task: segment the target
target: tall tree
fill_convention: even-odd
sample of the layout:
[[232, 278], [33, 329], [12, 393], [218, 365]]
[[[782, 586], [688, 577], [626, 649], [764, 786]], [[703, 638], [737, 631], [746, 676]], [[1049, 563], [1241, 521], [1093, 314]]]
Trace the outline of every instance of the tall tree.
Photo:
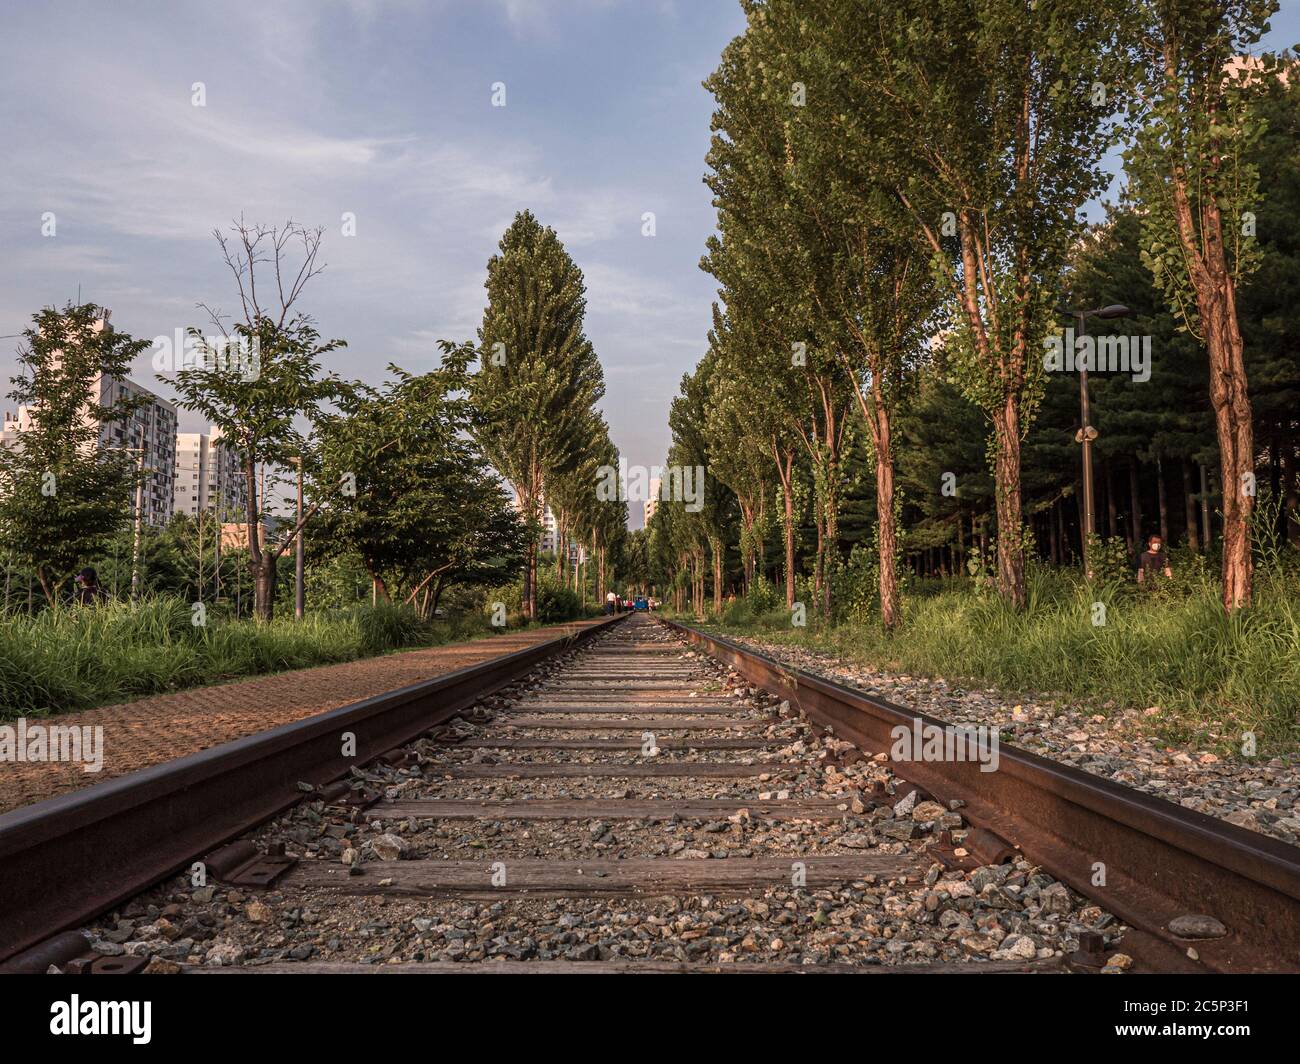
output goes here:
[[[716, 99], [707, 182], [715, 194], [720, 235], [712, 239], [702, 265], [722, 283], [721, 293], [732, 327], [754, 332], [763, 349], [769, 400], [806, 456], [812, 476], [817, 547], [814, 563], [814, 581], [821, 608], [828, 609], [833, 573], [839, 569], [838, 538], [839, 501], [845, 478], [841, 462], [853, 393], [839, 363], [842, 323], [829, 310], [823, 288], [835, 283], [839, 244], [816, 209], [822, 175], [800, 167], [794, 128], [803, 103], [786, 70], [794, 23], [777, 25], [773, 15], [786, 4], [749, 4], [747, 32], [726, 46], [718, 68], [705, 83]], [[793, 495], [793, 477], [778, 458], [778, 469], [789, 513]], [[787, 521], [787, 549], [792, 543]]]
[[277, 563], [320, 504], [310, 507], [278, 542], [267, 542], [262, 533], [265, 505], [258, 476], [268, 467], [285, 467], [296, 460], [310, 461], [311, 436], [301, 431], [300, 419], [316, 420], [324, 404], [339, 395], [339, 381], [332, 375], [322, 375], [321, 358], [344, 344], [342, 340], [322, 341], [312, 319], [297, 306], [306, 284], [324, 268], [318, 261], [322, 231], [290, 222], [281, 227], [245, 224], [242, 220], [232, 226], [231, 235], [215, 232], [225, 262], [235, 279], [239, 298], [239, 317], [229, 326], [227, 316], [208, 306], [209, 316], [222, 335], [211, 339], [192, 327], [196, 355], [178, 366], [172, 381], [183, 408], [200, 413], [237, 450], [246, 487], [245, 527], [255, 590], [254, 616], [261, 621], [270, 621], [274, 611]]
[[100, 552], [128, 516], [138, 463], [128, 440], [122, 450], [100, 447], [102, 427], [127, 422], [142, 402], [114, 391], [114, 380], [126, 375], [134, 359], [151, 345], [106, 327], [100, 307], [69, 304], [61, 311], [48, 307], [33, 316], [33, 325], [25, 330], [9, 397], [26, 407], [30, 422], [11, 447], [0, 446], [0, 534], [17, 559], [33, 571], [48, 602], [53, 605], [75, 570]]
[[[1044, 347], [1070, 246], [1080, 228], [1078, 209], [1106, 185], [1099, 163], [1111, 140], [1118, 79], [1114, 25], [1103, 5], [1087, 0], [903, 0], [874, 8], [853, 33], [844, 33], [840, 67], [846, 78], [862, 82], [861, 95], [881, 100], [883, 120], [876, 129], [880, 171], [909, 213], [952, 298], [956, 328], [947, 341], [959, 383], [992, 420], [997, 523], [998, 589], [1007, 601], [1020, 607], [1025, 600], [1020, 447], [1042, 388]], [[848, 30], [846, 0], [836, 25]]]
[[1300, 58], [1294, 51], [1283, 56], [1286, 75], [1267, 79], [1258, 107], [1267, 125], [1257, 147], [1261, 189], [1268, 190], [1257, 210], [1257, 237], [1261, 253], [1259, 266], [1241, 292], [1239, 307], [1258, 440], [1269, 447], [1276, 492], [1283, 501], [1281, 533], [1294, 545], [1300, 546]]
[[489, 459], [512, 486], [529, 531], [523, 600], [525, 617], [535, 620], [538, 546], [547, 479], [574, 469], [591, 440], [584, 433], [590, 408], [604, 393], [603, 372], [583, 326], [586, 306], [584, 278], [552, 228], [542, 226], [529, 211], [519, 213], [501, 239], [498, 252], [488, 263], [486, 286], [489, 301], [478, 333], [480, 365], [470, 390], [485, 419], [477, 434]]
[[[673, 400], [669, 416], [674, 442], [669, 458], [670, 467], [680, 470], [691, 470], [691, 482], [697, 497], [690, 500], [671, 500], [666, 504], [681, 507], [685, 515], [684, 520], [694, 533], [695, 541], [707, 546], [711, 563], [713, 601], [712, 612], [716, 615], [721, 612], [730, 494], [712, 472], [713, 463], [708, 440], [708, 413], [712, 403], [709, 388], [713, 368], [710, 355], [706, 355], [692, 373], [683, 376], [678, 397]], [[701, 591], [697, 598], [697, 611], [702, 612], [703, 572], [699, 576]]]
[[1135, 96], [1131, 114], [1140, 124], [1126, 160], [1136, 196], [1144, 209], [1147, 262], [1184, 325], [1203, 339], [1209, 358], [1209, 387], [1219, 447], [1223, 514], [1222, 575], [1224, 608], [1230, 611], [1250, 603], [1253, 568], [1249, 522], [1255, 499], [1255, 451], [1243, 339], [1238, 311], [1238, 287], [1260, 261], [1253, 217], [1259, 194], [1258, 166], [1252, 152], [1264, 126], [1254, 102], [1278, 67], [1275, 55], [1252, 61], [1242, 56], [1261, 37], [1277, 7], [1275, 0], [1143, 0], [1135, 9], [1130, 38], [1135, 64]]
[[874, 84], [865, 79], [842, 76], [846, 58], [863, 53], [872, 23], [840, 0], [768, 0], [758, 39], [767, 41], [763, 65], [773, 79], [769, 95], [797, 84], [808, 94], [801, 106], [789, 108], [786, 124], [793, 214], [805, 220], [803, 245], [809, 250], [807, 266], [797, 272], [825, 330], [831, 352], [844, 372], [870, 434], [876, 481], [880, 610], [886, 628], [899, 622], [895, 488], [895, 413], [911, 374], [926, 358], [927, 339], [942, 327], [940, 308], [942, 292], [916, 239], [913, 224], [878, 164], [875, 150], [882, 126], [892, 120]]

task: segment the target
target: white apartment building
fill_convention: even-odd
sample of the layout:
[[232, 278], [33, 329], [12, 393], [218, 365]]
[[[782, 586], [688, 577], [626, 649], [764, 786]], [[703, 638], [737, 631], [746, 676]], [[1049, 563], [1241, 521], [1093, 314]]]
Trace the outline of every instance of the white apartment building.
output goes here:
[[[100, 404], [107, 405], [124, 396], [142, 397], [147, 401], [126, 420], [100, 426], [100, 448], [143, 448], [142, 466], [147, 475], [143, 493], [143, 519], [146, 524], [161, 527], [169, 521], [173, 512], [177, 415], [175, 406], [141, 385], [128, 379], [101, 378], [95, 382]], [[134, 515], [134, 495], [131, 508]]]
[[662, 483], [661, 478], [655, 477], [650, 479], [648, 496], [643, 503], [643, 527], [648, 527], [653, 516], [658, 506]]
[[[165, 525], [172, 515], [173, 507], [177, 415], [175, 406], [142, 385], [125, 378], [112, 378], [101, 375], [91, 384], [82, 416], [88, 421], [97, 419], [92, 412], [93, 407], [111, 405], [124, 396], [141, 397], [146, 401], [126, 420], [100, 424], [97, 445], [100, 449], [118, 448], [131, 450], [147, 474], [143, 492], [143, 518], [145, 523], [156, 526]], [[19, 443], [22, 433], [32, 426], [32, 410], [21, 405], [15, 412], [5, 412], [0, 440], [4, 445], [13, 446]], [[110, 313], [106, 308], [96, 325], [97, 332], [110, 328]], [[131, 510], [134, 518], [135, 494], [131, 498]]]
[[540, 540], [540, 551], [554, 553], [558, 548], [558, 525], [554, 514], [549, 506], [544, 506], [542, 520], [543, 528]]
[[[553, 553], [557, 550], [558, 530], [557, 522], [554, 514], [543, 498], [542, 529], [539, 541], [539, 553]], [[513, 498], [513, 504], [517, 512], [523, 514], [523, 506], [517, 493], [512, 492]]]
[[238, 520], [245, 512], [247, 496], [247, 483], [240, 470], [238, 457], [233, 448], [224, 443], [219, 429], [213, 427], [209, 433], [180, 433], [176, 435], [174, 494], [174, 512], [196, 517], [201, 513], [217, 513], [225, 520]]

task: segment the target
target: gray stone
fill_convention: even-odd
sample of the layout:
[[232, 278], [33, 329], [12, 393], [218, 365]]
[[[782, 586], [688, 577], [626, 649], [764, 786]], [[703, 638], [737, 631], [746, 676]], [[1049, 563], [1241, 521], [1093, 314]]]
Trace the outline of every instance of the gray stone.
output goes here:
[[1171, 933], [1180, 938], [1197, 939], [1206, 939], [1222, 937], [1227, 934], [1227, 928], [1218, 920], [1207, 915], [1189, 914], [1177, 917], [1170, 921], [1168, 928]]

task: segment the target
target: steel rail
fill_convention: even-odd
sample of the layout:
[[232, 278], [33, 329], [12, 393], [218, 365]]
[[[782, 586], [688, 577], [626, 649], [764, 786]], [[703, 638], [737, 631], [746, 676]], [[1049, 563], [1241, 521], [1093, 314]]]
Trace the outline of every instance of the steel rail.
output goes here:
[[[628, 616], [618, 615], [518, 651], [50, 799], [0, 814], [0, 962], [68, 928], [77, 927], [272, 817], [304, 798], [303, 782], [319, 787], [348, 775], [351, 769], [390, 751], [533, 670], [540, 662], [580, 645]], [[344, 756], [344, 733], [354, 736], [355, 749]]]
[[[1125, 936], [1123, 948], [1147, 965], [1166, 970], [1229, 972], [1300, 972], [1300, 848], [1000, 742], [996, 771], [983, 771], [975, 760], [893, 760], [889, 764], [897, 775], [944, 802], [960, 798], [966, 821], [998, 838], [981, 842], [994, 860], [1001, 840], [1137, 930]], [[698, 628], [658, 618], [756, 685], [789, 701], [815, 722], [869, 754], [892, 751], [901, 729], [948, 724], [793, 667]], [[1211, 915], [1227, 928], [1227, 934], [1210, 940], [1178, 936], [1168, 926], [1176, 917]]]

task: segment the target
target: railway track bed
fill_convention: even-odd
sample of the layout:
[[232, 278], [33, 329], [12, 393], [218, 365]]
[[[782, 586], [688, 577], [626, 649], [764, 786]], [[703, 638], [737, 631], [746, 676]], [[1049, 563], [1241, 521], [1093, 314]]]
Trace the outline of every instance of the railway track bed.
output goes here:
[[[246, 795], [242, 831], [207, 830], [205, 850], [184, 839], [154, 860], [171, 866], [143, 893], [106, 882], [98, 917], [9, 961], [11, 968], [175, 973], [520, 972], [1023, 972], [1199, 970], [1202, 952], [1213, 970], [1290, 969], [1300, 867], [1291, 848], [1006, 748], [1000, 769], [892, 760], [881, 730], [908, 711], [781, 666], [703, 633], [639, 615], [488, 665], [264, 736], [250, 750], [214, 751], [199, 765], [178, 764], [168, 815], [183, 828], [218, 807], [201, 792], [219, 769], [228, 773], [227, 798], [266, 774], [238, 776], [230, 761], [293, 756], [309, 781], [287, 796], [293, 777], [279, 764], [280, 789]], [[0, 843], [24, 860], [46, 821], [34, 816], [0, 825]], [[342, 778], [316, 746], [335, 743], [341, 725], [367, 737]], [[121, 838], [129, 828], [130, 803], [109, 788], [122, 822], [105, 813], [100, 838]], [[1100, 853], [1112, 857], [1112, 887], [1079, 879]], [[32, 863], [34, 877], [69, 856], [48, 849]], [[56, 824], [69, 813], [56, 804], [46, 815]]]
[[385, 760], [354, 770], [354, 787], [375, 800], [351, 807], [320, 798], [303, 802], [249, 836], [256, 848], [297, 856], [297, 864], [264, 890], [174, 877], [86, 928], [97, 952], [145, 958], [151, 971], [388, 971], [587, 970], [667, 972], [745, 969], [753, 972], [902, 970], [1059, 971], [1084, 932], [1117, 937], [1123, 925], [1023, 859], [988, 867], [948, 868], [929, 851], [944, 831], [962, 831], [961, 812], [899, 789], [886, 763], [835, 750], [787, 701], [764, 694], [651, 619], [637, 617], [442, 724]]

